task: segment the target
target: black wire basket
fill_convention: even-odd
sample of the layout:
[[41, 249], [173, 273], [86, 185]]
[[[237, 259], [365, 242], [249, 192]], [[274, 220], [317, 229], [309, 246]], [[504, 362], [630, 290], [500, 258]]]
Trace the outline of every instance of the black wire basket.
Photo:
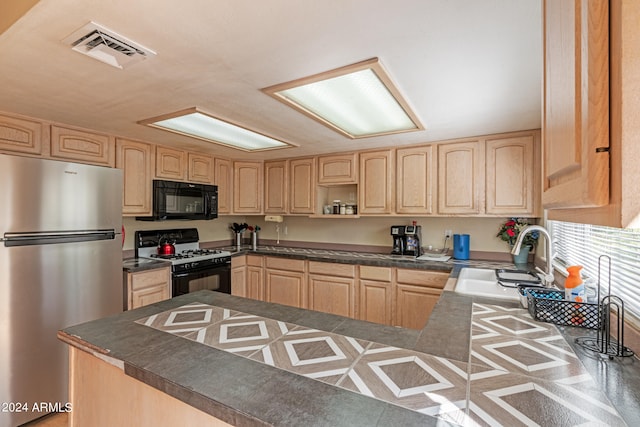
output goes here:
[[599, 329], [599, 305], [595, 303], [583, 303], [564, 300], [564, 292], [552, 289], [530, 288], [523, 287], [519, 289], [521, 295], [527, 297], [527, 307], [530, 314], [534, 320], [565, 326], [569, 326], [593, 329]]

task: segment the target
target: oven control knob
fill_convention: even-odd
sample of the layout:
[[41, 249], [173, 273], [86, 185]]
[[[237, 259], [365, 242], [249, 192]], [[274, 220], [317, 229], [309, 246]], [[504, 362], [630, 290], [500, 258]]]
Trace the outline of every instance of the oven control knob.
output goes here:
[[190, 266], [191, 268], [195, 268], [197, 265], [197, 263], [193, 262], [195, 263], [191, 263]]

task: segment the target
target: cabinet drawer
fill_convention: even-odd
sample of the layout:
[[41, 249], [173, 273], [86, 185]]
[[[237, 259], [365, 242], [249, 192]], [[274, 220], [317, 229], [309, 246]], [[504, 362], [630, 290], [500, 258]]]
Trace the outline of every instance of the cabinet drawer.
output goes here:
[[231, 258], [231, 267], [233, 268], [246, 266], [247, 262], [247, 256], [243, 255], [239, 256], [236, 256]]
[[263, 265], [263, 258], [265, 257], [253, 255], [249, 255], [245, 258], [247, 258], [247, 265], [251, 266], [262, 267]]
[[275, 257], [266, 257], [266, 267], [268, 268], [284, 270], [293, 271], [304, 272], [304, 268], [305, 260], [300, 260], [283, 258]]
[[331, 276], [347, 277], [351, 278], [355, 277], [355, 265], [346, 264], [342, 264], [319, 262], [309, 261], [309, 273], [321, 274]]
[[159, 269], [135, 273], [132, 274], [131, 281], [131, 290], [137, 290], [160, 284], [164, 284], [170, 282], [170, 270], [168, 267]]
[[391, 268], [383, 267], [360, 266], [360, 278], [363, 279], [381, 281], [391, 281]]
[[397, 282], [400, 283], [433, 288], [443, 289], [450, 274], [447, 272], [442, 272], [426, 271], [406, 269], [397, 269]]

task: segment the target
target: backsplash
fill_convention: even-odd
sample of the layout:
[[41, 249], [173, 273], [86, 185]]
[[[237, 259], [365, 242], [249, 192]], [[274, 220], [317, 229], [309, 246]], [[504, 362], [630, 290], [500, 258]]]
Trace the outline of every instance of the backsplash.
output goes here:
[[[281, 242], [309, 242], [384, 247], [391, 247], [390, 226], [410, 223], [415, 220], [422, 228], [423, 247], [442, 248], [444, 241], [444, 230], [449, 229], [456, 234], [470, 234], [470, 251], [479, 252], [508, 252], [508, 246], [496, 236], [498, 229], [505, 218], [456, 217], [363, 217], [355, 219], [345, 218], [311, 218], [299, 216], [284, 216], [284, 222], [278, 224], [264, 221], [264, 216], [222, 216], [217, 219], [209, 221], [179, 221], [149, 222], [137, 221], [133, 218], [122, 218], [126, 231], [125, 250], [133, 250], [133, 239], [135, 230], [198, 227], [201, 242], [214, 242], [228, 240], [232, 243], [233, 236], [229, 226], [236, 221], [261, 226], [260, 239], [276, 242], [278, 238], [277, 226], [280, 226], [279, 238]], [[452, 248], [453, 243], [449, 240], [448, 247]]]

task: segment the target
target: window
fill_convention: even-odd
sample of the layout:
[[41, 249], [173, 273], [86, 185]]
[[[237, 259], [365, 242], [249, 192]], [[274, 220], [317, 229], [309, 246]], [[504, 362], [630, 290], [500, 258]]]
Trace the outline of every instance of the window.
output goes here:
[[[601, 226], [554, 221], [549, 221], [548, 225], [554, 241], [555, 265], [562, 270], [565, 266], [576, 265], [583, 265], [582, 276], [597, 279], [599, 258], [602, 254], [611, 257], [611, 293], [621, 298], [625, 305], [625, 313], [640, 319], [640, 230], [612, 228]], [[609, 291], [609, 275], [607, 259], [602, 259], [600, 271], [601, 295], [607, 295]]]

